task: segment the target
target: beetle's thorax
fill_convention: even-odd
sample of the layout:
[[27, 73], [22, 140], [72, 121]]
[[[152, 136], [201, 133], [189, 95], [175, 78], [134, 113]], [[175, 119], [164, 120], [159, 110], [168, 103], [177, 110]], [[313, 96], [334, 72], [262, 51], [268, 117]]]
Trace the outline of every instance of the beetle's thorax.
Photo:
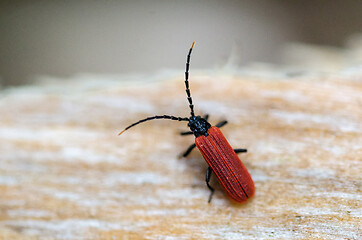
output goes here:
[[195, 136], [196, 137], [203, 135], [207, 136], [208, 134], [207, 132], [211, 125], [208, 121], [200, 116], [192, 116], [189, 118], [189, 122], [188, 125]]

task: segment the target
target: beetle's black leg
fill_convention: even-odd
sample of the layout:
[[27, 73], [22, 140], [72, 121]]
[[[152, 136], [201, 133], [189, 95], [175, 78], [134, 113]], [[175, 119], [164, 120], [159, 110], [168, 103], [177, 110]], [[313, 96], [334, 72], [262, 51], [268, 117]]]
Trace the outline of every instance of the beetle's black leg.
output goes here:
[[194, 133], [191, 131], [184, 131], [186, 132], [182, 132], [179, 134], [184, 135], [191, 135]]
[[225, 119], [224, 121], [222, 121], [215, 125], [215, 126], [219, 128], [227, 124], [228, 123]]
[[214, 188], [209, 185], [210, 180], [212, 172], [212, 170], [209, 166], [206, 172], [206, 182], [207, 186], [211, 192], [210, 193], [208, 201], [208, 203], [210, 203], [214, 192]]
[[209, 114], [205, 114], [204, 119], [207, 120], [208, 120], [209, 116]]
[[247, 151], [247, 149], [234, 149], [235, 153], [246, 153]]
[[190, 145], [188, 149], [182, 154], [181, 153], [180, 157], [185, 157], [189, 155], [192, 150], [196, 147], [196, 144], [191, 144], [193, 145]]

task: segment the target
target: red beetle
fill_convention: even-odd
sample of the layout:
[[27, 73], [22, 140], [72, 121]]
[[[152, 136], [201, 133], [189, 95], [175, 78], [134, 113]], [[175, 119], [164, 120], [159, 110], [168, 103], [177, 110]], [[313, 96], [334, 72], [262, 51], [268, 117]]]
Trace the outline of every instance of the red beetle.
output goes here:
[[246, 200], [254, 195], [255, 189], [254, 183], [248, 171], [237, 155], [237, 153], [246, 152], [246, 149], [233, 149], [228, 142], [222, 133], [219, 128], [225, 125], [228, 121], [223, 121], [212, 127], [208, 120], [208, 114], [205, 117], [195, 116], [194, 111], [194, 107], [190, 93], [188, 77], [189, 77], [189, 66], [191, 53], [195, 42], [194, 42], [191, 47], [187, 56], [185, 76], [185, 82], [187, 97], [189, 104], [191, 117], [187, 118], [178, 117], [166, 115], [154, 116], [143, 119], [125, 128], [119, 135], [130, 128], [143, 122], [155, 119], [165, 119], [181, 121], [187, 121], [191, 131], [181, 133], [181, 135], [195, 134], [195, 144], [193, 144], [184, 152], [183, 156], [185, 157], [196, 147], [198, 148], [209, 166], [206, 173], [206, 183], [211, 192], [208, 201], [210, 204], [214, 190], [209, 184], [211, 173], [214, 172], [219, 182], [228, 196], [233, 200], [240, 203], [245, 202]]

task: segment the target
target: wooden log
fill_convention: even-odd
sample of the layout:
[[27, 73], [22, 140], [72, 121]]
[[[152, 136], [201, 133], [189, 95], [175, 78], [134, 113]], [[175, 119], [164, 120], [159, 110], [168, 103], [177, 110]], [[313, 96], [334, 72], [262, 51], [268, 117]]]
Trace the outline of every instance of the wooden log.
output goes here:
[[209, 193], [204, 180], [207, 166], [197, 149], [185, 160], [176, 157], [194, 141], [193, 136], [181, 137], [178, 132], [188, 129], [185, 123], [158, 120], [137, 126], [118, 137], [118, 132], [131, 123], [141, 118], [156, 114], [169, 114], [186, 117], [189, 112], [182, 77], [159, 82], [124, 83], [115, 81], [98, 80], [46, 81], [42, 84], [5, 89], [0, 94], [0, 239], [167, 239], [293, 239], [356, 239], [361, 237], [362, 105], [362, 75], [357, 80], [346, 77], [282, 77], [274, 79], [227, 75], [207, 76], [195, 73], [190, 81], [196, 114], [210, 113], [211, 124], [226, 119], [230, 122], [222, 129], [232, 147], [249, 149], [241, 158], [255, 180], [256, 194], [248, 203], [240, 205], [230, 202], [214, 179], [211, 184], [217, 188], [212, 203], [207, 203]]

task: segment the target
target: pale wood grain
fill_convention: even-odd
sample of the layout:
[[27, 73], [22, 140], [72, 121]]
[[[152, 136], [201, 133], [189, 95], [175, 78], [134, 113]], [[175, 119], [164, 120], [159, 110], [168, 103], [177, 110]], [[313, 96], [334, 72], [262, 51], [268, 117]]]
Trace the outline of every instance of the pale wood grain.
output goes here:
[[240, 205], [230, 202], [222, 192], [216, 181], [212, 181], [217, 191], [211, 204], [207, 203], [209, 192], [204, 183], [206, 164], [197, 150], [187, 160], [176, 157], [193, 142], [193, 136], [181, 137], [178, 132], [186, 129], [186, 123], [158, 120], [138, 126], [117, 137], [118, 132], [131, 123], [141, 118], [156, 114], [172, 114], [178, 116], [187, 116], [189, 112], [182, 77], [172, 80], [153, 83], [141, 82], [127, 85], [116, 81], [90, 80], [55, 81], [28, 87], [2, 90], [0, 98], [0, 239], [251, 239], [255, 238], [274, 239], [361, 239], [362, 101], [362, 76], [353, 79], [336, 77], [304, 77], [271, 79], [219, 75], [214, 77], [200, 75], [192, 78], [191, 86], [196, 112], [200, 114], [210, 113], [211, 123], [228, 118], [229, 124], [222, 129], [232, 146], [249, 149], [248, 153], [240, 156], [256, 183], [256, 195], [246, 204]]

